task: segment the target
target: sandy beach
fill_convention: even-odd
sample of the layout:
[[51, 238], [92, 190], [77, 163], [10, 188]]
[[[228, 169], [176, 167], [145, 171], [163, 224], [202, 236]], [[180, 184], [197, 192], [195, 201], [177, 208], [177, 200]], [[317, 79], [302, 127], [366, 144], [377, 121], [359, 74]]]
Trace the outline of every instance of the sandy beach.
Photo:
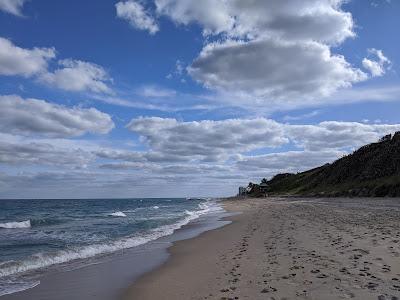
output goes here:
[[274, 300], [293, 299], [400, 299], [400, 220], [399, 199], [273, 199], [253, 199], [224, 201], [224, 206], [228, 211], [241, 213], [228, 218], [232, 223], [224, 227], [206, 232], [195, 238], [177, 242], [169, 249], [171, 256], [161, 267], [143, 276], [132, 285], [124, 296], [124, 300], [183, 299], [268, 299]]

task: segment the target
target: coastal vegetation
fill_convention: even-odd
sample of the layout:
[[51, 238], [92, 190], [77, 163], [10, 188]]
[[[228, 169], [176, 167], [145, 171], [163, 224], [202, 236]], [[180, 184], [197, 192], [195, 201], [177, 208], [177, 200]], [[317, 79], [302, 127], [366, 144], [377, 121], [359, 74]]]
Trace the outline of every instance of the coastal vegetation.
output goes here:
[[257, 197], [268, 195], [316, 196], [333, 197], [351, 196], [368, 197], [396, 197], [400, 196], [400, 132], [397, 132], [393, 135], [388, 135], [382, 138], [378, 142], [365, 145], [352, 153], [335, 161], [316, 168], [295, 174], [289, 173], [277, 174], [269, 180], [264, 179], [260, 184], [250, 184], [251, 188], [247, 188], [247, 195]]

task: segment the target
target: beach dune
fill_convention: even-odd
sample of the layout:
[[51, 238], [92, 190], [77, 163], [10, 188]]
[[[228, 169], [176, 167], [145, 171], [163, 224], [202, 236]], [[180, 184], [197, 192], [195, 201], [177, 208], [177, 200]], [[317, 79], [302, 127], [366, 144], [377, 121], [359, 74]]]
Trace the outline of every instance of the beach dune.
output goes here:
[[362, 299], [395, 300], [400, 298], [400, 200], [393, 199], [275, 199], [252, 199], [225, 201], [224, 206], [229, 212], [242, 212], [229, 218], [233, 223], [224, 227], [204, 233], [196, 238], [177, 242], [169, 250], [171, 257], [164, 265], [142, 277], [132, 285], [123, 298], [131, 300], [176, 299], [267, 299], [275, 300], [292, 299]]

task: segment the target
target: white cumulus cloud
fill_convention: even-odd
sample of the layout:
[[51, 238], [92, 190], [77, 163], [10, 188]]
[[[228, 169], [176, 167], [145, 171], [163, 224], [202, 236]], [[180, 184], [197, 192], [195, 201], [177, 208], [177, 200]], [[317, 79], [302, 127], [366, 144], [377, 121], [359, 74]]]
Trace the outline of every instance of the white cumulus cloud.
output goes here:
[[128, 0], [123, 2], [124, 1], [119, 2], [115, 5], [117, 14], [118, 17], [127, 21], [131, 24], [134, 28], [142, 30], [147, 30], [150, 34], [154, 34], [159, 31], [159, 27], [155, 20], [139, 1]]
[[155, 0], [157, 13], [168, 17], [176, 23], [186, 25], [193, 23], [199, 25], [207, 37], [205, 45], [199, 55], [188, 68], [189, 74], [196, 80], [208, 88], [218, 92], [215, 100], [221, 99], [235, 104], [263, 106], [268, 106], [272, 103], [275, 108], [280, 102], [283, 108], [289, 108], [320, 104], [337, 91], [368, 79], [368, 75], [360, 69], [351, 65], [344, 56], [332, 53], [332, 47], [339, 45], [349, 38], [355, 37], [353, 16], [342, 9], [343, 0], [307, 0], [303, 1], [293, 0], [284, 1], [278, 0], [231, 1], [217, 0], [198, 1], [192, 0]]
[[228, 1], [210, 0], [195, 1], [193, 0], [186, 1], [174, 0], [155, 0], [158, 13], [166, 15], [176, 22], [182, 24], [187, 25], [192, 22], [195, 22], [203, 26], [205, 34], [216, 33], [220, 33], [224, 31], [229, 31], [234, 25], [233, 17], [228, 13]]
[[103, 67], [93, 63], [79, 60], [69, 59], [58, 60], [59, 68], [51, 71], [48, 63], [56, 58], [56, 52], [54, 48], [39, 48], [27, 49], [16, 46], [10, 40], [0, 37], [0, 75], [13, 76], [17, 75], [36, 78], [39, 82], [44, 83], [50, 86], [69, 91], [78, 92], [89, 92], [109, 94], [114, 93], [109, 84], [113, 80]]
[[238, 167], [242, 169], [262, 169], [267, 174], [271, 173], [294, 172], [302, 171], [320, 166], [328, 162], [332, 162], [347, 153], [342, 151], [332, 150], [326, 150], [324, 151], [291, 151], [253, 156], [244, 156], [239, 159], [237, 163]]
[[97, 93], [112, 93], [111, 88], [106, 84], [112, 80], [104, 68], [95, 64], [78, 60], [67, 59], [59, 61], [61, 68], [57, 69], [53, 72], [49, 72], [42, 74], [39, 78], [40, 81], [64, 90], [77, 92], [82, 91], [89, 91]]
[[22, 16], [22, 10], [24, 3], [28, 0], [0, 0], [0, 10], [4, 11], [4, 12], [12, 14], [18, 16]]
[[127, 128], [143, 137], [144, 141], [148, 143], [153, 151], [165, 154], [209, 161], [222, 160], [227, 159], [229, 155], [264, 147], [276, 147], [286, 143], [287, 139], [283, 135], [282, 130], [278, 123], [272, 120], [260, 118], [261, 119], [245, 120], [235, 119], [220, 121], [207, 121], [179, 122], [174, 119], [167, 119], [154, 117], [133, 119], [127, 126]]
[[10, 40], [0, 37], [0, 75], [19, 75], [27, 77], [44, 72], [47, 70], [49, 60], [53, 59], [56, 55], [54, 48], [37, 48], [27, 49], [21, 48], [13, 44]]
[[400, 124], [367, 124], [356, 122], [325, 121], [315, 125], [286, 125], [285, 132], [292, 141], [300, 147], [312, 151], [317, 151], [329, 149], [343, 149], [356, 148], [369, 143], [378, 141], [379, 138], [389, 133], [393, 133], [400, 130]]
[[182, 24], [197, 23], [204, 28], [205, 34], [213, 34], [224, 33], [232, 37], [244, 37], [251, 38], [263, 36], [268, 37], [279, 37], [284, 39], [297, 40], [308, 39], [332, 43], [340, 42], [354, 35], [353, 28], [354, 24], [351, 14], [341, 10], [340, 6], [345, 1], [339, 0], [308, 0], [304, 1], [292, 0], [285, 1], [275, 0], [258, 0], [248, 1], [234, 0], [230, 1], [218, 0], [206, 0], [202, 1], [190, 0], [155, 0], [157, 11], [161, 14], [167, 15], [176, 22]]
[[267, 104], [267, 100], [286, 100], [295, 99], [304, 101], [330, 95], [338, 89], [351, 86], [352, 84], [367, 79], [366, 74], [350, 65], [343, 56], [332, 54], [330, 48], [326, 45], [314, 42], [288, 42], [272, 39], [262, 39], [248, 42], [235, 41], [217, 42], [206, 45], [199, 56], [188, 69], [190, 75], [208, 87], [223, 91], [235, 91], [239, 93], [245, 93], [255, 99], [259, 99]]
[[6, 133], [18, 134], [30, 136], [37, 135], [55, 137], [70, 137], [79, 136], [88, 133], [105, 134], [109, 132], [114, 128], [114, 124], [111, 118], [108, 114], [101, 112], [94, 108], [81, 108], [77, 107], [69, 108], [65, 106], [47, 102], [43, 100], [33, 99], [24, 99], [15, 95], [0, 96], [0, 131]]
[[[168, 155], [184, 157], [188, 160], [219, 161], [224, 161], [230, 158], [236, 159], [238, 155], [242, 155], [254, 150], [274, 149], [287, 145], [291, 142], [299, 149], [311, 152], [342, 151], [339, 153], [376, 141], [381, 137], [389, 133], [400, 131], [400, 124], [365, 124], [357, 122], [350, 122], [328, 121], [310, 125], [293, 125], [274, 121], [266, 118], [248, 119], [230, 119], [218, 121], [197, 121], [185, 122], [174, 119], [166, 118], [147, 117], [134, 119], [128, 124], [127, 128], [136, 133], [149, 145], [150, 149], [146, 154], [156, 153], [160, 155], [161, 160], [168, 161]], [[126, 154], [119, 155], [119, 159], [130, 156]]]
[[364, 58], [362, 62], [364, 68], [368, 70], [374, 78], [375, 77], [379, 77], [384, 75], [386, 71], [387, 68], [390, 67], [391, 63], [389, 59], [384, 55], [382, 50], [378, 50], [374, 48], [370, 49], [368, 49], [369, 57], [370, 58]]
[[17, 165], [62, 166], [70, 168], [84, 168], [88, 164], [95, 159], [95, 156], [89, 152], [77, 147], [60, 147], [52, 143], [37, 141], [26, 141], [20, 137], [14, 137], [9, 141], [3, 139], [8, 137], [0, 134], [0, 136], [3, 140], [0, 144], [0, 163], [12, 165]]

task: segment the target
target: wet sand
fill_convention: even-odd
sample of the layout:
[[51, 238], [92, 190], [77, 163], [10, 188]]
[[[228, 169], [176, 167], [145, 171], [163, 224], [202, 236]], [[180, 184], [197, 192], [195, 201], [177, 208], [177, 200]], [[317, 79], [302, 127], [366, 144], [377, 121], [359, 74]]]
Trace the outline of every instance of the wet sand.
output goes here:
[[139, 278], [124, 295], [124, 299], [134, 300], [161, 299], [266, 299], [274, 300], [293, 299], [362, 299], [395, 300], [400, 298], [400, 199], [275, 199], [252, 199], [232, 201], [226, 201], [224, 205], [228, 211], [243, 213], [229, 218], [233, 223], [222, 228], [206, 232], [193, 239], [176, 242], [169, 250], [171, 258], [159, 268]]

